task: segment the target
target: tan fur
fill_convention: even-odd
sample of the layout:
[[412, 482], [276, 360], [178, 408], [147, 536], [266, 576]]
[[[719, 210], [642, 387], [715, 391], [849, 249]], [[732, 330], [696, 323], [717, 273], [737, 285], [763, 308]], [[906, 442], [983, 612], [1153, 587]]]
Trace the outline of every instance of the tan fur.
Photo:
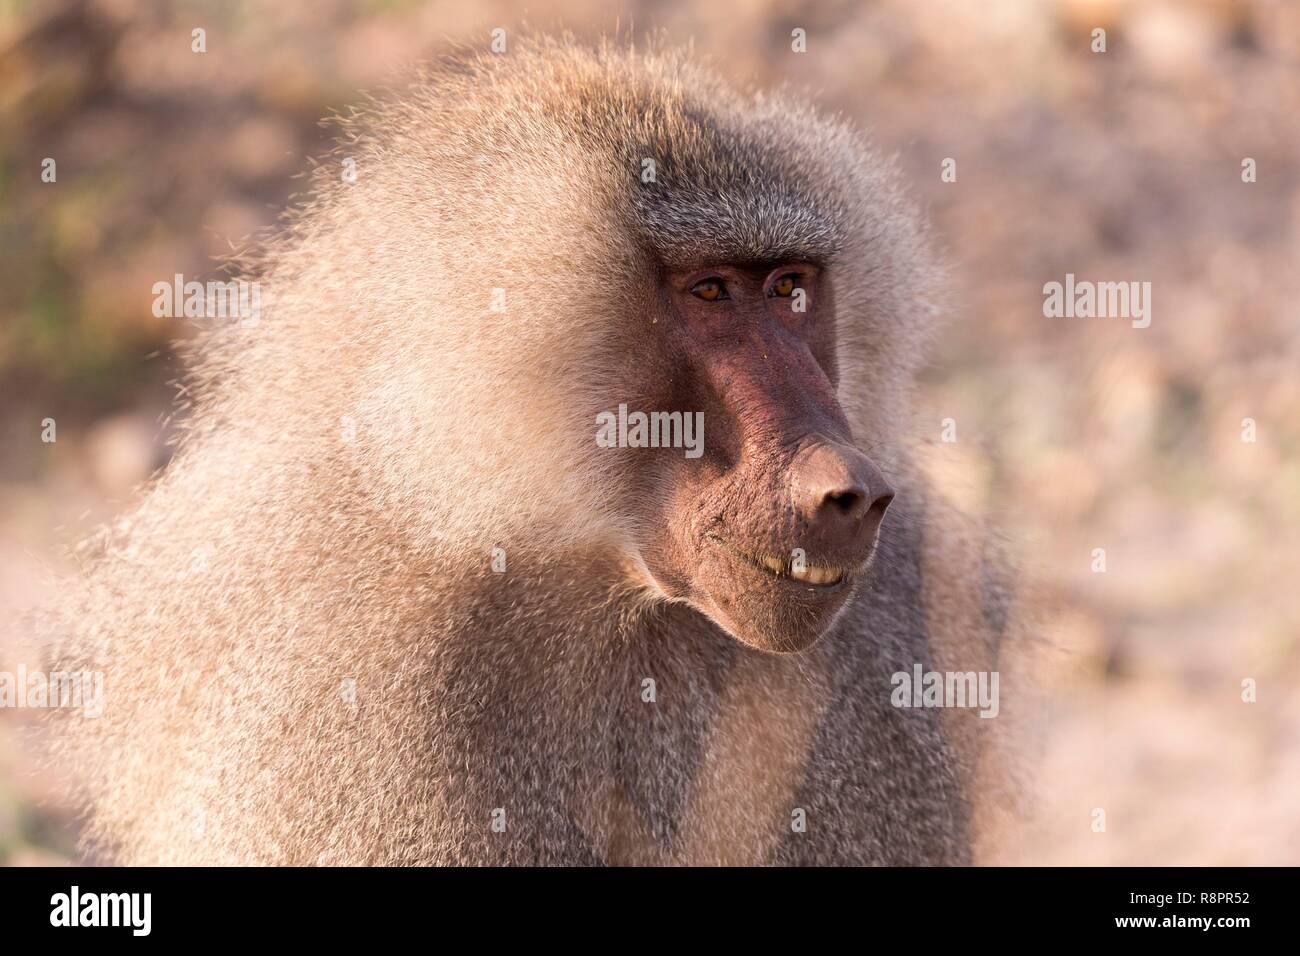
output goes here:
[[[981, 580], [969, 570], [983, 565], [987, 537], [977, 518], [951, 512], [927, 524], [927, 537], [940, 534], [942, 541], [927, 540], [923, 549], [923, 596], [927, 628], [937, 670], [960, 672], [1000, 672], [1000, 712], [997, 719], [982, 719], [977, 709], [946, 709], [940, 712], [963, 779], [967, 780], [972, 802], [972, 838], [980, 859], [988, 862], [1015, 857], [1007, 846], [1014, 817], [1028, 809], [1028, 800], [1011, 786], [1021, 781], [1008, 771], [1017, 767], [1014, 749], [1018, 742], [1010, 729], [1016, 725], [1016, 709], [1025, 691], [1018, 683], [1025, 650], [994, 632], [983, 611], [991, 598], [981, 591]], [[1003, 625], [1008, 635], [1017, 633], [1018, 621]]]
[[[257, 329], [213, 329], [194, 356], [187, 437], [139, 508], [96, 542], [84, 577], [58, 611], [55, 656], [62, 665], [105, 670], [106, 716], [72, 725], [60, 755], [86, 773], [91, 848], [131, 863], [552, 863], [969, 862], [977, 750], [932, 714], [889, 707], [889, 674], [931, 654], [965, 668], [986, 664], [999, 635], [987, 632], [969, 555], [920, 559], [920, 536], [944, 550], [947, 525], [929, 525], [927, 493], [907, 462], [908, 391], [936, 310], [937, 272], [891, 168], [842, 125], [816, 116], [791, 96], [737, 94], [679, 56], [536, 42], [504, 56], [454, 62], [347, 126], [338, 155], [356, 158], [357, 183], [342, 184], [337, 163], [322, 163], [313, 200], [248, 268], [272, 299]], [[805, 242], [834, 250], [841, 400], [858, 440], [886, 465], [900, 492], [882, 531], [875, 572], [829, 634], [804, 654], [777, 658], [742, 647], [688, 606], [662, 601], [625, 550], [636, 529], [616, 510], [618, 467], [592, 453], [592, 411], [617, 405], [625, 342], [647, 313], [644, 286], [602, 279], [642, 273], [645, 260], [798, 247]], [[694, 173], [693, 205], [652, 203], [634, 186], [646, 151], [671, 158], [664, 175]], [[808, 810], [809, 833], [790, 834], [793, 808]], [[658, 703], [639, 699], [645, 677], [657, 680]], [[491, 548], [506, 550], [508, 572], [492, 572]], [[747, 200], [718, 204], [753, 175]], [[489, 310], [493, 288], [505, 289], [507, 312]], [[493, 809], [506, 810], [506, 833], [489, 829]]]
[[[719, 863], [725, 865], [758, 865], [769, 859], [778, 836], [789, 830], [795, 799], [795, 784], [800, 778], [830, 697], [815, 660], [806, 668], [790, 667], [780, 658], [748, 654], [740, 659], [721, 699], [719, 718], [711, 726], [704, 756], [694, 778], [679, 858], [684, 863]], [[800, 702], [799, 711], [773, 705], [774, 701]]]

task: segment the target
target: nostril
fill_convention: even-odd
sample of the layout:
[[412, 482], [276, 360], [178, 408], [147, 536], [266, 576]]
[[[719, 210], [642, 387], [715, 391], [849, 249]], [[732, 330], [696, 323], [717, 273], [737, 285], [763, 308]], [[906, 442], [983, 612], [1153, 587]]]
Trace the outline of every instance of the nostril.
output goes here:
[[886, 493], [871, 497], [864, 490], [857, 488], [828, 492], [823, 499], [823, 506], [829, 510], [855, 520], [866, 520], [877, 525], [882, 521], [885, 513], [893, 499], [893, 493]]
[[861, 511], [865, 498], [865, 494], [856, 489], [833, 491], [826, 494], [824, 502], [844, 514], [853, 515]]
[[891, 493], [886, 493], [876, 497], [872, 502], [866, 514], [869, 523], [873, 523], [878, 528], [883, 520], [885, 513], [893, 499], [894, 495]]

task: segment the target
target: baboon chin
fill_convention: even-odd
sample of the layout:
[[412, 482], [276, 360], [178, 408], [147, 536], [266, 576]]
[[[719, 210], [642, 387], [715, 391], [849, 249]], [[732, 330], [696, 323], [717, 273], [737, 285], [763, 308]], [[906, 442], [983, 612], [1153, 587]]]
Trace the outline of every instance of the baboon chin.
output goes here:
[[[850, 129], [789, 95], [737, 93], [683, 54], [537, 41], [435, 70], [420, 84], [349, 119], [338, 155], [320, 162], [311, 198], [253, 265], [270, 304], [255, 328], [211, 327], [193, 350], [184, 441], [139, 508], [107, 530], [56, 613], [55, 669], [105, 672], [104, 716], [67, 728], [62, 752], [86, 776], [87, 842], [105, 858], [134, 863], [568, 864], [615, 863], [966, 863], [974, 857], [997, 723], [891, 705], [891, 675], [916, 668], [1006, 669], [998, 651], [1011, 620], [998, 552], [930, 495], [910, 452], [910, 383], [939, 308], [941, 276], [895, 170]], [[658, 441], [626, 441], [630, 416], [649, 413]]]

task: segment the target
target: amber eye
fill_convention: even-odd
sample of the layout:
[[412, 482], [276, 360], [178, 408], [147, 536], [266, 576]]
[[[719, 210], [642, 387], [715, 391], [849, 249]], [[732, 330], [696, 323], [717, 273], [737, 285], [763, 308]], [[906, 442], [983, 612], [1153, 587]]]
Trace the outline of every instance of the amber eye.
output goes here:
[[728, 298], [725, 287], [719, 278], [706, 278], [693, 285], [690, 290], [691, 294], [705, 301], [715, 301]]
[[777, 297], [791, 297], [796, 287], [796, 276], [792, 274], [780, 277], [771, 287], [770, 295]]

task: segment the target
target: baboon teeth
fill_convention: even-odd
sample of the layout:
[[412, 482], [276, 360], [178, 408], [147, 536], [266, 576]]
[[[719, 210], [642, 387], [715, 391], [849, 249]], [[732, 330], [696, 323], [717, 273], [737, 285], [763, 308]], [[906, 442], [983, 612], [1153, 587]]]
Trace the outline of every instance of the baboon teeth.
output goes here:
[[829, 566], [807, 565], [800, 569], [794, 567], [792, 563], [770, 555], [760, 557], [759, 561], [768, 571], [777, 576], [787, 576], [797, 581], [814, 585], [828, 585], [838, 583], [843, 577], [843, 573], [838, 569]]
[[831, 567], [810, 565], [801, 570], [792, 569], [790, 573], [795, 580], [816, 585], [827, 585], [837, 583], [843, 578], [840, 571]]
[[771, 554], [756, 554], [743, 552], [716, 535], [711, 534], [707, 537], [731, 553], [777, 577], [788, 577], [796, 581], [816, 586], [824, 586], [838, 584], [845, 578], [845, 572], [841, 569], [823, 565], [807, 565], [797, 570], [792, 562]]

